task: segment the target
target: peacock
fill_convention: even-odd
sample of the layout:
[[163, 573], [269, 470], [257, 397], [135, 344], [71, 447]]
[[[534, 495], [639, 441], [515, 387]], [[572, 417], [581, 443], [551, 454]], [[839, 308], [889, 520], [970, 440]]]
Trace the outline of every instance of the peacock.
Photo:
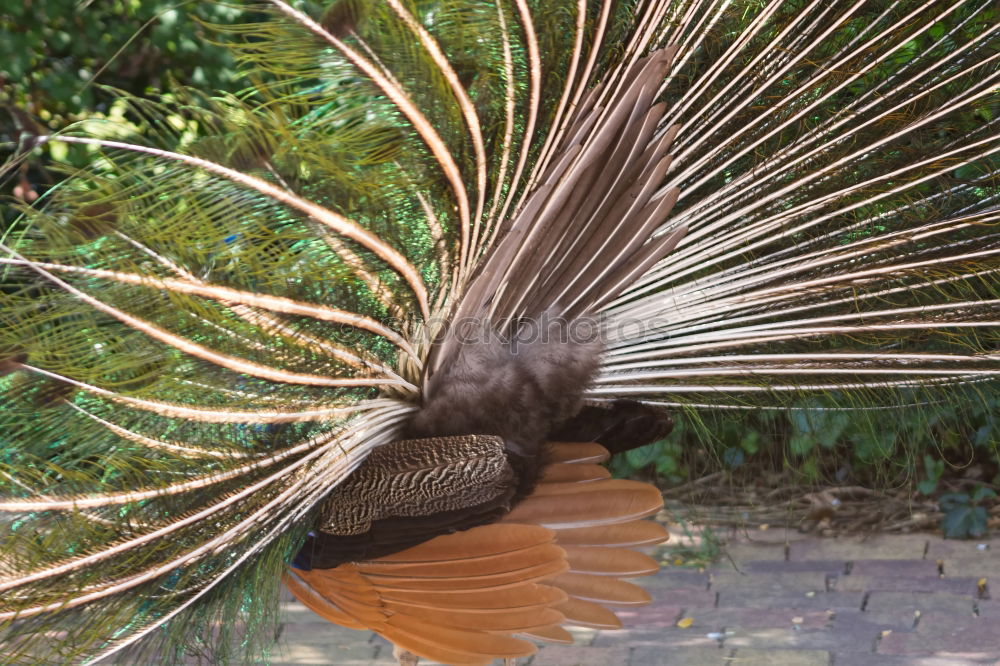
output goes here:
[[471, 664], [532, 654], [537, 641], [571, 641], [563, 625], [617, 626], [616, 609], [648, 602], [645, 591], [621, 578], [653, 574], [657, 563], [640, 550], [666, 538], [650, 517], [663, 503], [650, 484], [608, 478], [607, 456], [663, 437], [678, 420], [803, 405], [878, 421], [898, 409], [996, 391], [1000, 318], [1000, 173], [998, 8], [988, 0], [340, 0], [326, 7], [295, 0], [246, 3], [237, 22], [212, 28], [233, 50], [253, 86], [235, 95], [192, 90], [117, 99], [121, 117], [81, 122], [52, 135], [26, 134], [13, 165], [43, 144], [68, 144], [90, 152], [90, 162], [21, 213], [0, 244], [0, 653], [7, 664], [175, 663], [193, 655], [218, 663], [257, 663], [267, 658], [282, 583], [324, 619], [388, 637], [401, 660]]

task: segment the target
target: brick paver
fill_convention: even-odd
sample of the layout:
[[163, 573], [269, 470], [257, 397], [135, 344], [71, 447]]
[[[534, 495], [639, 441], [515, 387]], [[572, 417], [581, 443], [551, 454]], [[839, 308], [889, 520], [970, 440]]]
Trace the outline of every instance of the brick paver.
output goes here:
[[[614, 632], [574, 628], [574, 646], [543, 646], [531, 660], [519, 660], [519, 666], [882, 666], [1000, 666], [1000, 601], [990, 600], [990, 587], [1000, 590], [1000, 543], [945, 541], [933, 535], [883, 535], [871, 538], [820, 539], [790, 530], [747, 531], [730, 538], [726, 558], [704, 571], [669, 566], [655, 576], [637, 581], [649, 589], [654, 599], [653, 606], [621, 612], [626, 628]], [[323, 622], [295, 601], [286, 601], [280, 648], [274, 657], [276, 665], [327, 664], [342, 666], [390, 666], [395, 663], [388, 643], [373, 634], [337, 628]]]

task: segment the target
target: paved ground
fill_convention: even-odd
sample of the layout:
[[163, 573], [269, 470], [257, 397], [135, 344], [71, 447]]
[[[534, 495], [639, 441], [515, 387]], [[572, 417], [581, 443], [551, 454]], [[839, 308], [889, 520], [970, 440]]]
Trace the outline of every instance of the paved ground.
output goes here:
[[[532, 660], [519, 662], [533, 666], [960, 666], [975, 664], [1000, 664], [1000, 600], [990, 600], [990, 583], [1000, 591], [1000, 543], [946, 541], [931, 535], [911, 535], [825, 539], [772, 529], [733, 537], [727, 547], [728, 556], [704, 572], [673, 566], [642, 582], [654, 595], [654, 605], [623, 616], [627, 627], [619, 631], [577, 630], [578, 646], [544, 646]], [[376, 635], [341, 629], [325, 623], [295, 601], [286, 603], [281, 649], [275, 656], [276, 664], [335, 664], [341, 666], [388, 666], [394, 663], [389, 645]]]

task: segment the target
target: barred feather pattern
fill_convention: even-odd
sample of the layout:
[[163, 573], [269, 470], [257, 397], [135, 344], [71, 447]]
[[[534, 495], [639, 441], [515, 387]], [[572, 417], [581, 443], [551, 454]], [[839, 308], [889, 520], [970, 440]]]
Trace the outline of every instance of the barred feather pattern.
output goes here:
[[[63, 142], [92, 154], [92, 164], [28, 209], [0, 244], [0, 619], [4, 663], [90, 663], [112, 656], [136, 662], [195, 653], [238, 662], [267, 653], [278, 580], [309, 531], [322, 502], [375, 448], [396, 440], [421, 405], [428, 379], [454, 355], [443, 342], [457, 313], [512, 318], [589, 302], [603, 332], [600, 366], [580, 391], [595, 406], [627, 398], [684, 411], [783, 408], [809, 400], [825, 409], [862, 410], [945, 399], [959, 386], [992, 391], [999, 371], [1000, 273], [997, 9], [987, 0], [897, 1], [565, 0], [379, 0], [311, 17], [300, 2], [253, 3], [246, 24], [217, 27], [257, 83], [254, 91], [234, 96], [182, 90], [167, 98], [121, 98], [136, 132], [113, 122], [89, 121], [36, 141]], [[559, 217], [565, 201], [585, 212], [587, 190], [616, 192], [616, 175], [598, 155], [655, 157], [635, 227], [617, 228], [613, 216]], [[648, 90], [648, 106], [629, 108], [609, 153], [597, 151], [629, 88], [665, 48], [672, 57]], [[593, 292], [595, 274], [615, 287]]]
[[375, 449], [366, 459], [364, 466], [336, 487], [324, 503], [324, 508], [317, 523], [319, 529], [329, 534], [359, 534], [369, 530], [372, 521], [389, 516], [422, 516], [441, 511], [452, 511], [495, 499], [513, 483], [513, 473], [505, 457], [503, 440], [493, 436], [475, 436], [458, 441], [434, 438], [423, 440], [401, 440]]

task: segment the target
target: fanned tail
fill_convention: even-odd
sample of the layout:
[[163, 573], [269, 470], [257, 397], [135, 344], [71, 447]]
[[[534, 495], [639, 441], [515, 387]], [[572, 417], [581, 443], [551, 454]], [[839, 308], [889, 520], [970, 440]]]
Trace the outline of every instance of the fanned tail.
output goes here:
[[[580, 405], [634, 401], [691, 410], [813, 407], [864, 410], [944, 399], [955, 386], [993, 390], [1000, 371], [1000, 217], [997, 25], [990, 0], [911, 3], [684, 0], [511, 0], [435, 3], [342, 1], [322, 18], [271, 0], [243, 24], [219, 27], [258, 86], [246, 95], [214, 97], [181, 89], [159, 100], [119, 99], [134, 132], [114, 123], [85, 123], [44, 138], [92, 154], [92, 164], [40, 198], [0, 244], [0, 431], [8, 442], [0, 471], [0, 638], [14, 663], [87, 662], [126, 651], [133, 662], [193, 651], [236, 662], [264, 654], [267, 632], [254, 630], [276, 606], [276, 581], [307, 536], [319, 506], [379, 445], [398, 440], [437, 376], [460, 356], [443, 333], [459, 314], [513, 322], [547, 313], [600, 320], [603, 347], [588, 342], [579, 357], [546, 347], [524, 374], [559, 402], [546, 419]], [[580, 582], [591, 570], [567, 572], [568, 616], [609, 624], [608, 615], [587, 604], [630, 599], [626, 587]], [[568, 513], [548, 529], [587, 548], [596, 534]], [[552, 522], [549, 503], [540, 495], [518, 509]], [[553, 382], [551, 368], [582, 357], [569, 381]], [[592, 552], [567, 550], [584, 567], [606, 567]], [[569, 484], [590, 474], [563, 467], [549, 473]], [[621, 502], [635, 489], [594, 478]], [[582, 505], [599, 507], [595, 492], [572, 491]], [[565, 637], [549, 625], [536, 634]]]

